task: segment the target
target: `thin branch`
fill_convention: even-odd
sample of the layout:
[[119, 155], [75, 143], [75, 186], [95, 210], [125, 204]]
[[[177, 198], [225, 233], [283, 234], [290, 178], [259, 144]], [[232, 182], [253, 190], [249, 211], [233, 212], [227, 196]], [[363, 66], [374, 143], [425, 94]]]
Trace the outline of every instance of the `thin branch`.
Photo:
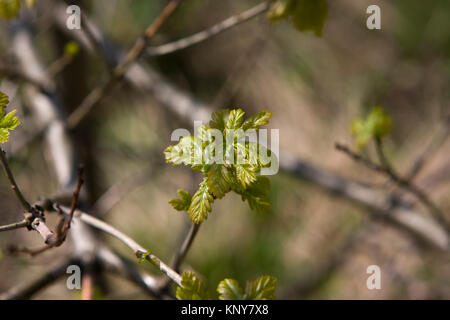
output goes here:
[[362, 163], [367, 167], [388, 177], [399, 186], [412, 194], [421, 202], [426, 206], [428, 210], [433, 216], [449, 233], [450, 227], [447, 221], [445, 220], [444, 215], [436, 205], [429, 198], [426, 193], [417, 187], [409, 180], [399, 176], [392, 167], [384, 153], [381, 139], [376, 139], [375, 141], [376, 149], [381, 165], [375, 163], [371, 160], [360, 155], [352, 151], [347, 147], [337, 143], [336, 145], [336, 149], [345, 153], [358, 162]]
[[[181, 281], [182, 277], [178, 273], [163, 262], [156, 256], [152, 254], [147, 250], [130, 237], [127, 235], [108, 224], [90, 215], [79, 210], [76, 210], [75, 215], [76, 218], [95, 228], [107, 233], [116, 238], [132, 249], [138, 258], [143, 258], [143, 257], [155, 266], [162, 272], [165, 274], [179, 286], [181, 287]], [[70, 209], [63, 206], [59, 206], [66, 215], [70, 215]], [[55, 205], [53, 209], [56, 209]]]
[[186, 236], [180, 247], [177, 251], [171, 264], [174, 270], [179, 271], [181, 265], [194, 240], [196, 235], [198, 232], [201, 225], [202, 224], [198, 224], [192, 223]]
[[53, 90], [54, 89], [52, 85], [48, 83], [46, 83], [25, 73], [18, 71], [20, 70], [16, 67], [12, 67], [0, 61], [0, 74], [3, 75], [8, 78], [14, 80], [22, 81], [33, 85], [40, 89], [41, 91], [45, 92], [49, 92]]
[[26, 212], [32, 212], [32, 208], [28, 201], [26, 200], [17, 184], [15, 180], [12, 172], [9, 166], [6, 157], [5, 152], [0, 146], [0, 159], [2, 163], [5, 173], [11, 185], [11, 187], [17, 197], [21, 203]]
[[445, 142], [450, 135], [450, 116], [448, 116], [441, 124], [432, 138], [431, 141], [419, 156], [414, 162], [409, 171], [406, 175], [406, 180], [413, 180], [419, 173], [425, 165], [426, 163], [439, 149]]
[[22, 220], [22, 221], [6, 225], [2, 226], [0, 226], [0, 232], [8, 231], [17, 229], [27, 227], [29, 226], [29, 222], [25, 220]]
[[270, 7], [269, 2], [263, 2], [241, 13], [232, 16], [224, 20], [205, 30], [199, 32], [187, 37], [165, 44], [158, 46], [148, 48], [145, 52], [145, 56], [159, 56], [169, 54], [203, 42], [233, 27], [250, 20], [267, 11]]
[[151, 167], [142, 172], [127, 178], [114, 184], [101, 195], [94, 204], [91, 209], [98, 217], [102, 217], [111, 210], [128, 194], [132, 192], [143, 185], [149, 182], [150, 177], [152, 177], [154, 173], [154, 169]]
[[102, 86], [95, 88], [70, 115], [67, 120], [67, 126], [72, 129], [78, 125], [81, 121], [98, 102], [115, 86], [117, 82], [121, 80], [131, 64], [140, 58], [151, 37], [156, 33], [167, 19], [175, 10], [182, 1], [183, 0], [172, 0], [165, 8], [162, 12], [145, 31], [143, 36], [138, 39], [122, 61], [117, 65], [107, 83]]
[[46, 272], [36, 279], [28, 283], [22, 284], [14, 287], [7, 291], [6, 293], [0, 294], [0, 300], [23, 300], [31, 298], [35, 294], [58, 279], [65, 274], [66, 274], [67, 266], [74, 264], [77, 264], [77, 260], [71, 259], [67, 260]]

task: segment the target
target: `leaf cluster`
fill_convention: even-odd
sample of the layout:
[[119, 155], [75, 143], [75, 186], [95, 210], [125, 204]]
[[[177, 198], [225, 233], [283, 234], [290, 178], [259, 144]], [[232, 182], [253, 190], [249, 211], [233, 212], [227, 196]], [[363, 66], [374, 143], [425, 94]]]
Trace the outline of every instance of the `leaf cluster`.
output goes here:
[[0, 91], [0, 143], [4, 143], [8, 141], [10, 136], [10, 132], [8, 131], [15, 129], [20, 123], [17, 117], [13, 115], [18, 111], [14, 110], [6, 114], [5, 115], [5, 110], [9, 102], [9, 99], [7, 95]]
[[[252, 281], [247, 281], [246, 285], [244, 290], [237, 280], [228, 278], [221, 281], [217, 287], [218, 297], [221, 300], [275, 300], [276, 281], [277, 282], [276, 278], [269, 276], [261, 276]], [[202, 280], [197, 277], [193, 272], [184, 272], [182, 278], [182, 287], [178, 287], [176, 293], [177, 300], [207, 300], [211, 299], [211, 296], [207, 290], [205, 285]]]
[[209, 126], [204, 125], [199, 128], [196, 136], [183, 136], [176, 145], [171, 145], [164, 151], [166, 162], [176, 165], [184, 164], [203, 174], [203, 179], [193, 197], [186, 191], [178, 190], [179, 198], [171, 200], [170, 204], [178, 211], [188, 211], [190, 217], [193, 222], [198, 224], [206, 220], [211, 209], [211, 205], [216, 198], [223, 198], [230, 190], [242, 196], [242, 201], [247, 201], [251, 209], [260, 212], [267, 212], [270, 208], [268, 194], [270, 187], [269, 179], [260, 175], [261, 168], [269, 166], [272, 160], [272, 152], [256, 142], [245, 141], [246, 134], [256, 133], [262, 125], [266, 125], [272, 114], [265, 110], [257, 113], [244, 121], [244, 111], [240, 109], [231, 110], [226, 109], [213, 113]]
[[372, 110], [366, 119], [357, 118], [352, 122], [351, 129], [353, 135], [355, 139], [356, 145], [359, 149], [363, 149], [372, 138], [381, 139], [390, 133], [392, 129], [392, 121], [390, 116], [384, 111], [382, 107], [376, 105]]
[[[21, 7], [21, 1], [19, 0], [0, 0], [0, 17], [1, 17], [5, 20], [10, 20], [16, 17]], [[27, 7], [31, 7], [35, 5], [36, 0], [24, 0], [25, 4]]]
[[294, 27], [300, 31], [312, 31], [317, 36], [321, 36], [323, 28], [328, 12], [327, 0], [277, 0], [272, 5], [269, 11], [268, 16], [271, 21], [276, 21], [284, 19], [291, 21]]

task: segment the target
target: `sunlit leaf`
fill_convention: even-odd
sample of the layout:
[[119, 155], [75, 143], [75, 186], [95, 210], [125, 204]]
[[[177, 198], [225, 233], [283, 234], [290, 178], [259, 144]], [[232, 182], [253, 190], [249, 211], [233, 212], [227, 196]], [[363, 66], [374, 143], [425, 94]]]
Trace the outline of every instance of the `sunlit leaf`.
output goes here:
[[183, 272], [182, 278], [182, 282], [181, 280], [182, 287], [177, 287], [176, 296], [178, 300], [206, 300], [211, 299], [207, 291], [205, 284], [192, 272]]
[[256, 280], [247, 282], [245, 293], [245, 300], [275, 300], [276, 281], [277, 282], [276, 278], [269, 276], [260, 276]]
[[20, 9], [21, 4], [19, 0], [0, 0], [0, 15], [3, 19], [8, 20], [9, 20], [16, 17]]
[[174, 208], [175, 209], [179, 211], [187, 211], [190, 205], [192, 200], [190, 194], [186, 191], [181, 189], [177, 191], [177, 193], [180, 197], [181, 198], [176, 198], [169, 201], [169, 202]]
[[222, 300], [243, 300], [244, 298], [244, 291], [240, 285], [237, 280], [228, 278], [223, 280], [218, 284], [217, 291], [219, 294], [219, 299]]
[[211, 204], [213, 203], [214, 199], [209, 190], [208, 185], [208, 179], [206, 178], [200, 183], [199, 188], [192, 198], [190, 206], [188, 210], [189, 211], [189, 215], [192, 221], [197, 224], [201, 223], [208, 218], [208, 213], [211, 212]]

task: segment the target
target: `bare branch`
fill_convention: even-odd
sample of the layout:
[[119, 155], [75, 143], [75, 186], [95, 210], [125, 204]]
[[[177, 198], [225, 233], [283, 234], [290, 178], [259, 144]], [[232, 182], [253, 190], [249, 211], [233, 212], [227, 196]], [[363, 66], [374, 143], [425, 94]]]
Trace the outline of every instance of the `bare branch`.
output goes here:
[[432, 157], [446, 141], [450, 134], [450, 116], [447, 117], [441, 124], [431, 139], [431, 141], [423, 151], [414, 162], [409, 171], [406, 175], [406, 179], [412, 181], [420, 172], [425, 165], [428, 160]]
[[96, 104], [115, 86], [118, 81], [120, 81], [131, 64], [137, 60], [142, 54], [149, 40], [159, 29], [167, 19], [175, 10], [182, 1], [183, 0], [172, 0], [165, 8], [162, 12], [145, 31], [143, 37], [140, 37], [126, 55], [122, 62], [117, 65], [107, 83], [102, 86], [95, 88], [80, 104], [67, 119], [67, 124], [69, 128], [75, 128], [79, 123]]
[[32, 212], [32, 208], [28, 201], [26, 200], [17, 184], [15, 180], [12, 172], [9, 166], [6, 157], [5, 152], [0, 146], [0, 159], [2, 163], [5, 173], [11, 185], [11, 187], [17, 197], [21, 203], [25, 211], [30, 212]]
[[194, 240], [196, 235], [198, 232], [201, 225], [202, 224], [198, 224], [192, 223], [187, 234], [180, 247], [177, 251], [173, 260], [172, 264], [171, 264], [174, 270], [179, 271], [181, 265]]
[[[166, 275], [178, 285], [181, 286], [181, 276], [175, 271], [163, 262], [156, 256], [152, 254], [147, 250], [140, 245], [130, 237], [117, 229], [106, 223], [90, 215], [79, 210], [76, 210], [75, 216], [78, 219], [93, 227], [111, 235], [119, 240], [132, 249], [138, 258], [143, 258], [143, 257], [155, 266], [162, 272]], [[70, 209], [64, 206], [60, 206], [61, 210], [67, 215], [70, 213]]]
[[2, 226], [0, 226], [0, 232], [8, 231], [17, 229], [27, 227], [29, 226], [29, 222], [25, 220], [22, 220], [22, 221], [6, 225]]
[[31, 298], [35, 294], [58, 279], [66, 273], [67, 266], [72, 264], [76, 264], [76, 261], [72, 259], [63, 262], [52, 268], [36, 279], [28, 283], [22, 284], [14, 287], [5, 293], [0, 294], [0, 300], [23, 300]]
[[165, 44], [158, 46], [148, 48], [145, 52], [145, 56], [159, 56], [169, 54], [189, 47], [201, 43], [233, 27], [250, 20], [265, 12], [270, 8], [270, 4], [267, 2], [263, 2], [241, 13], [232, 16], [224, 20], [205, 30], [199, 32], [187, 37]]

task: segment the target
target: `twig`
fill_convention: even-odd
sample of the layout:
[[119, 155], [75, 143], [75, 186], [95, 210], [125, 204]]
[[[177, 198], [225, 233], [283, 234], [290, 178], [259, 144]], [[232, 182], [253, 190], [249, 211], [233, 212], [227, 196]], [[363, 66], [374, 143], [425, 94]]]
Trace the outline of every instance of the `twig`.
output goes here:
[[74, 57], [70, 54], [64, 53], [64, 54], [50, 65], [46, 71], [47, 72], [49, 76], [54, 77], [60, 73], [73, 61]]
[[447, 117], [442, 123], [439, 127], [436, 132], [433, 136], [431, 141], [415, 161], [406, 175], [406, 179], [412, 181], [418, 174], [425, 165], [426, 163], [431, 157], [446, 141], [450, 134], [450, 116]]
[[179, 271], [181, 265], [194, 240], [196, 235], [198, 232], [201, 225], [202, 224], [198, 224], [192, 223], [186, 236], [180, 247], [177, 251], [174, 258], [172, 263], [171, 264], [174, 270]]
[[9, 66], [2, 62], [0, 62], [0, 74], [5, 76], [10, 79], [22, 81], [26, 83], [29, 83], [37, 87], [42, 91], [45, 92], [49, 92], [53, 90], [53, 86], [40, 80], [33, 77], [32, 76], [22, 72], [20, 72], [18, 68]]
[[144, 170], [144, 171], [118, 182], [114, 184], [106, 191], [100, 196], [94, 204], [91, 209], [98, 217], [103, 217], [107, 213], [128, 194], [140, 187], [149, 181], [149, 178], [154, 175], [154, 170], [151, 166], [149, 169]]
[[249, 20], [267, 11], [270, 7], [269, 2], [263, 2], [241, 13], [232, 16], [224, 20], [205, 30], [199, 32], [187, 37], [165, 44], [148, 48], [145, 52], [145, 56], [159, 56], [164, 55], [178, 51], [205, 41], [231, 28]]
[[429, 212], [433, 215], [436, 220], [439, 221], [450, 233], [450, 228], [449, 224], [444, 217], [443, 213], [434, 203], [428, 196], [426, 193], [411, 183], [410, 179], [405, 179], [399, 176], [394, 170], [387, 159], [384, 153], [381, 139], [375, 139], [377, 153], [382, 164], [385, 172], [392, 180], [415, 196], [420, 201], [427, 207]]
[[75, 210], [78, 204], [78, 200], [83, 182], [82, 174], [83, 176], [83, 166], [80, 166], [78, 172], [78, 180], [72, 199], [72, 203], [67, 218], [58, 205], [54, 205], [59, 213], [60, 213], [61, 217], [56, 229], [56, 233], [48, 236], [45, 242], [47, 245], [41, 248], [35, 249], [30, 249], [26, 247], [21, 247], [11, 246], [9, 250], [13, 253], [19, 253], [30, 254], [31, 256], [35, 256], [44, 252], [52, 248], [61, 246], [64, 242], [66, 240], [67, 234], [71, 224]]
[[11, 170], [9, 167], [5, 154], [5, 152], [0, 146], [0, 159], [2, 163], [5, 173], [11, 185], [11, 187], [17, 197], [21, 203], [26, 212], [32, 212], [32, 208], [28, 201], [26, 200], [18, 186], [15, 180]]
[[429, 198], [423, 191], [411, 183], [411, 181], [401, 177], [396, 173], [385, 156], [381, 140], [380, 138], [375, 140], [376, 149], [381, 165], [375, 163], [371, 160], [360, 155], [352, 151], [347, 147], [337, 143], [336, 145], [336, 149], [345, 153], [351, 157], [356, 161], [362, 163], [367, 167], [375, 171], [383, 174], [387, 176], [399, 186], [412, 194], [429, 209], [428, 210], [439, 223], [446, 228], [447, 232], [450, 232], [450, 227], [443, 214], [440, 210]]
[[71, 222], [73, 218], [74, 213], [77, 207], [81, 189], [82, 186], [84, 181], [83, 178], [83, 174], [84, 168], [81, 164], [78, 169], [78, 174], [77, 185], [73, 194], [73, 196], [70, 209], [69, 218], [70, 219], [64, 219], [65, 223], [62, 232], [65, 238], [65, 234], [66, 234], [68, 229], [70, 229]]
[[[76, 218], [95, 228], [107, 233], [116, 238], [132, 249], [138, 258], [144, 258], [154, 265], [162, 272], [165, 274], [178, 285], [181, 286], [181, 277], [178, 273], [163, 262], [156, 256], [152, 254], [147, 250], [140, 245], [130, 237], [108, 224], [90, 215], [79, 210], [76, 210], [75, 215]], [[63, 206], [58, 206], [66, 215], [70, 215], [70, 209]], [[54, 210], [56, 210], [56, 207], [54, 203]]]
[[8, 225], [0, 226], [0, 232], [13, 230], [21, 228], [28, 227], [29, 226], [29, 222], [25, 220], [22, 220], [22, 221], [14, 223]]
[[149, 40], [159, 29], [167, 19], [175, 10], [182, 1], [183, 0], [172, 0], [165, 8], [162, 12], [145, 31], [143, 36], [138, 39], [122, 61], [117, 65], [107, 83], [102, 86], [95, 88], [70, 115], [67, 120], [67, 127], [71, 129], [77, 126], [80, 122], [88, 113], [116, 84], [123, 77], [129, 66], [141, 56]]
[[57, 266], [52, 268], [46, 272], [36, 279], [28, 283], [22, 284], [14, 287], [2, 294], [0, 294], [0, 300], [23, 300], [28, 299], [41, 290], [58, 279], [66, 273], [67, 267], [72, 264], [77, 264], [77, 260], [71, 259], [65, 261]]

